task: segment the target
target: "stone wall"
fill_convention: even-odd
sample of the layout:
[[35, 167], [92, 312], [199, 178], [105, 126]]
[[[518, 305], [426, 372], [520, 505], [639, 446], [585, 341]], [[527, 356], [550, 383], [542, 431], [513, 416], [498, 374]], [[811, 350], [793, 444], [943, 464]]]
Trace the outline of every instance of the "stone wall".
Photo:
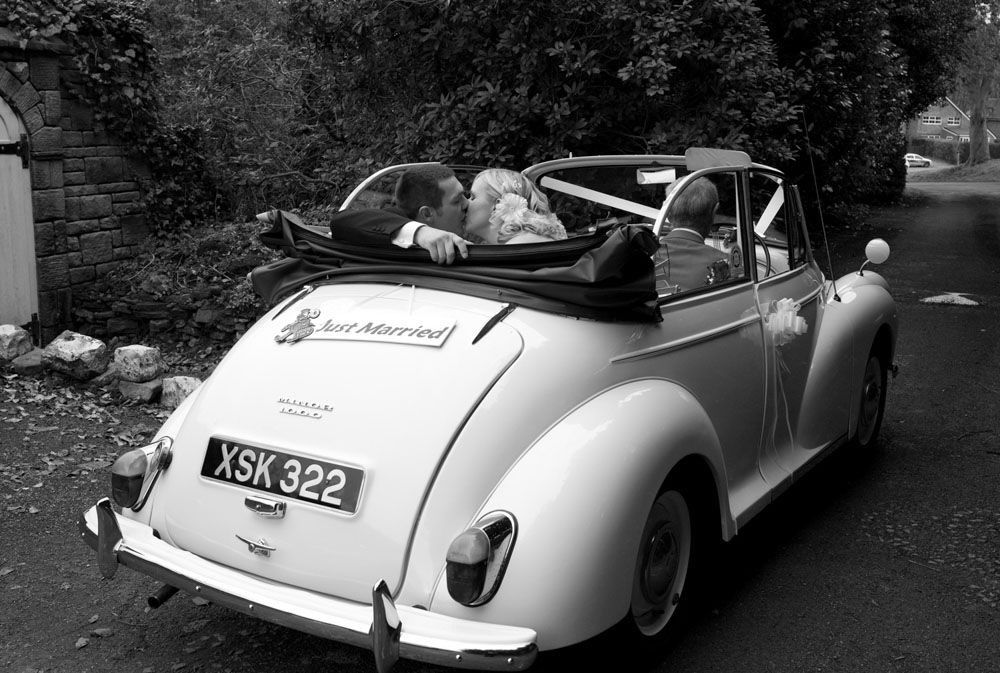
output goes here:
[[199, 342], [205, 339], [229, 346], [243, 335], [263, 310], [255, 312], [238, 312], [226, 306], [223, 287], [208, 285], [160, 296], [139, 292], [122, 294], [97, 284], [78, 297], [74, 307], [77, 330], [87, 335], [102, 338], [122, 337], [131, 340], [163, 340]]
[[126, 147], [95, 125], [93, 111], [69, 94], [66, 84], [79, 76], [67, 47], [58, 41], [32, 41], [23, 49], [10, 31], [0, 27], [0, 96], [21, 118], [29, 134], [31, 179], [39, 296], [39, 340], [45, 344], [73, 323], [74, 293], [100, 279], [123, 260], [132, 257], [149, 231], [141, 205], [140, 181], [148, 176], [147, 167], [128, 152]]

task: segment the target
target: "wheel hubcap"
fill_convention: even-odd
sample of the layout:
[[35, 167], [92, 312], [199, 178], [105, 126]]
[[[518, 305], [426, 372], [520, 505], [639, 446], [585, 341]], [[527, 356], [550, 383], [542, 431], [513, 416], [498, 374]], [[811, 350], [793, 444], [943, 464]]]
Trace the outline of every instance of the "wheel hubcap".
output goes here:
[[679, 552], [675, 538], [669, 526], [664, 526], [655, 534], [648, 547], [648, 557], [643, 578], [643, 591], [648, 601], [652, 603], [661, 603], [666, 600], [674, 582], [679, 564]]
[[654, 635], [662, 631], [670, 620], [681, 597], [687, 575], [692, 546], [692, 525], [689, 511], [684, 497], [676, 491], [668, 491], [658, 498], [651, 511], [643, 532], [643, 544], [637, 560], [632, 600], [632, 613], [634, 621], [640, 632], [646, 635]]
[[862, 397], [860, 409], [858, 436], [860, 442], [865, 445], [871, 438], [877, 424], [882, 394], [882, 375], [878, 358], [872, 357], [868, 362], [862, 387]]

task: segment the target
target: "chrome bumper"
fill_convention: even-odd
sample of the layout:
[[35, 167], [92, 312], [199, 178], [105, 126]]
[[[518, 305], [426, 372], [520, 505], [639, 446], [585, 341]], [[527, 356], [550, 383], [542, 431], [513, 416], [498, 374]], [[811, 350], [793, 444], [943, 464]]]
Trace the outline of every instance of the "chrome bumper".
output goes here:
[[388, 672], [398, 657], [443, 666], [484, 670], [524, 670], [533, 663], [537, 655], [536, 633], [533, 629], [471, 622], [411, 607], [395, 605], [383, 580], [374, 587], [372, 605], [341, 600], [236, 571], [174, 547], [155, 536], [151, 528], [116, 514], [106, 497], [79, 518], [79, 531], [85, 542], [98, 553], [98, 567], [107, 579], [114, 575], [118, 565], [122, 565], [217, 604], [246, 614], [320, 637], [372, 650], [380, 673]]

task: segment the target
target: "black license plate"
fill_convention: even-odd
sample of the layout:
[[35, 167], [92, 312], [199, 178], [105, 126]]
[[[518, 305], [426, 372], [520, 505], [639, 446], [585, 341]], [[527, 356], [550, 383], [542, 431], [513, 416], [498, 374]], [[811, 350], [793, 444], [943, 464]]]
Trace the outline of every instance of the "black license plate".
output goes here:
[[365, 474], [362, 469], [331, 462], [298, 456], [294, 454], [213, 437], [209, 441], [201, 472], [203, 477], [220, 481], [353, 514], [357, 511]]

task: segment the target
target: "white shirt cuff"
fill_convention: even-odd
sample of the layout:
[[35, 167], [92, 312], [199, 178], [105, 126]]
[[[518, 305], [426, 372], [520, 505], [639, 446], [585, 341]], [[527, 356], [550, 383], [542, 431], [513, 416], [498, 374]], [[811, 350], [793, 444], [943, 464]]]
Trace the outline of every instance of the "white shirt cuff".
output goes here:
[[400, 228], [392, 237], [392, 243], [399, 247], [408, 248], [417, 246], [414, 240], [417, 230], [425, 224], [414, 221], [409, 221]]

